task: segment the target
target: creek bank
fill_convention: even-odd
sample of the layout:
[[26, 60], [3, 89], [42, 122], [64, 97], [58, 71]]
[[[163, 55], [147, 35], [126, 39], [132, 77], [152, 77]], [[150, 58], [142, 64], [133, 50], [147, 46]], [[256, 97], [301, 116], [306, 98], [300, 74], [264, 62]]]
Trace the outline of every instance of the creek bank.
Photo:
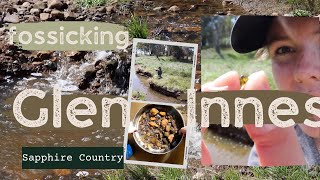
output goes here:
[[150, 72], [144, 71], [143, 68], [140, 67], [142, 66], [136, 65], [135, 69], [136, 67], [136, 70], [137, 68], [136, 73], [140, 75], [148, 78], [152, 78], [153, 76]]
[[132, 45], [124, 50], [108, 51], [108, 53], [104, 53], [104, 55], [98, 59], [96, 61], [93, 65], [88, 66], [88, 67], [84, 74], [80, 75], [77, 82], [79, 89], [84, 90], [88, 90], [92, 93], [106, 93], [116, 95], [126, 94], [129, 87], [129, 83], [131, 62], [131, 57]]
[[151, 88], [156, 91], [167, 96], [173, 97], [175, 98], [177, 98], [183, 93], [179, 91], [170, 90], [166, 87], [157, 85], [157, 84], [151, 81], [148, 83], [150, 84], [150, 88]]
[[[156, 80], [150, 79], [149, 82], [149, 87], [154, 90], [164, 95], [171, 97], [178, 98], [182, 93], [181, 91], [173, 90], [167, 89], [169, 88], [162, 86], [158, 85], [153, 81], [157, 81]], [[144, 70], [140, 65], [136, 65], [135, 68], [137, 69], [136, 72], [139, 75], [149, 78], [153, 78], [153, 77], [152, 73]]]
[[[0, 14], [3, 14], [0, 18], [0, 83], [6, 82], [8, 78], [21, 77], [27, 77], [34, 73], [40, 73], [45, 77], [49, 76], [53, 73], [59, 71], [63, 72], [61, 76], [68, 76], [69, 70], [63, 66], [71, 67], [73, 65], [81, 66], [81, 64], [89, 64], [97, 58], [92, 56], [92, 52], [76, 51], [69, 52], [47, 51], [25, 51], [14, 45], [9, 45], [6, 40], [7, 38], [7, 31], [5, 27], [12, 23], [49, 21], [95, 21], [122, 24], [126, 23], [128, 18], [133, 12], [134, 1], [130, 1], [118, 3], [107, 4], [102, 6], [87, 8], [80, 7], [77, 1], [69, 0], [49, 0], [39, 1], [17, 0], [8, 0], [10, 1], [0, 2]], [[77, 84], [80, 90], [92, 93], [108, 93], [116, 95], [126, 94], [128, 89], [128, 83], [131, 57], [127, 54], [131, 54], [131, 50], [127, 51], [111, 51], [113, 58], [108, 65], [104, 62], [100, 65], [84, 68], [85, 73], [79, 72], [78, 78], [71, 78]], [[98, 62], [109, 61], [103, 60]]]

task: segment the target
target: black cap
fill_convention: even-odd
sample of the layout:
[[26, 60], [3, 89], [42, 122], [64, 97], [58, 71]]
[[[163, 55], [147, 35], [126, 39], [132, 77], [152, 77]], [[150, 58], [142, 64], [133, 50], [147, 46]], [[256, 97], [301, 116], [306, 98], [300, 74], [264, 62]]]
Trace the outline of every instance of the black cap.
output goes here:
[[231, 39], [231, 44], [233, 49], [239, 53], [247, 53], [258, 49], [261, 48], [266, 45], [266, 36], [268, 32], [273, 20], [276, 17], [272, 16], [240, 16], [237, 20], [232, 30]]

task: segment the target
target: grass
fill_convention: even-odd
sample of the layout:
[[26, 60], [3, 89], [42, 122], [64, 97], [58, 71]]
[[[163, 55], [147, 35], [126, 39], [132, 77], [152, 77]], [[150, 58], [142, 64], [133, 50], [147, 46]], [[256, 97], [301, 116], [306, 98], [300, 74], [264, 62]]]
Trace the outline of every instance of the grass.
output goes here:
[[317, 15], [320, 11], [320, 0], [285, 0], [295, 9], [293, 13], [294, 16], [308, 16]]
[[104, 179], [107, 180], [112, 180], [116, 179], [123, 180], [125, 179], [124, 172], [124, 170], [102, 170], [101, 173]]
[[105, 5], [106, 3], [110, 1], [111, 0], [76, 0], [76, 4], [81, 7], [85, 7], [86, 8], [100, 6]]
[[130, 20], [129, 21], [126, 25], [127, 29], [129, 33], [130, 38], [140, 38], [145, 39], [147, 38], [149, 33], [148, 29], [147, 22], [145, 21], [141, 18], [137, 17], [133, 15], [132, 15]]
[[202, 70], [201, 68], [202, 76], [201, 74], [202, 84], [212, 81], [218, 77], [225, 73], [233, 70], [237, 71], [240, 75], [249, 75], [253, 73], [261, 70], [265, 71], [269, 81], [271, 89], [277, 89], [273, 78], [271, 64], [271, 60], [255, 60], [254, 53], [245, 54], [241, 54], [237, 53], [231, 49], [226, 49], [222, 51], [224, 58], [223, 59], [216, 53], [214, 49], [205, 49], [201, 51], [201, 64]]
[[172, 179], [178, 180], [189, 179], [194, 179], [194, 175], [198, 172], [202, 174], [199, 179], [215, 179], [219, 180], [221, 179], [228, 180], [253, 179], [251, 180], [264, 179], [283, 179], [294, 180], [296, 179], [303, 180], [320, 179], [320, 167], [318, 166], [311, 167], [301, 166], [275, 167], [253, 167], [231, 166], [215, 166], [203, 168], [199, 167], [195, 169], [196, 168], [180, 169], [175, 168], [155, 167], [151, 167], [135, 165], [126, 165], [125, 174], [125, 178], [130, 180], [133, 179], [157, 179], [161, 180]]
[[178, 180], [179, 179], [187, 179], [187, 177], [191, 176], [187, 174], [186, 175], [186, 170], [182, 169], [172, 168], [166, 168], [162, 167], [161, 169], [160, 167], [160, 171], [157, 176], [159, 180], [160, 179], [163, 180], [174, 179]]
[[138, 91], [133, 91], [132, 94], [132, 98], [135, 100], [145, 100], [145, 96], [147, 96], [145, 94]]
[[151, 167], [135, 165], [126, 165], [125, 168], [125, 179], [139, 180], [154, 179], [155, 176], [154, 176], [152, 172], [152, 168]]
[[297, 9], [295, 11], [294, 9], [293, 16], [302, 17], [311, 17], [312, 15], [312, 13], [310, 11]]
[[[153, 77], [151, 81], [157, 85], [164, 87], [166, 87], [170, 90], [176, 91], [180, 91], [186, 93], [188, 88], [189, 89], [191, 85], [192, 69], [192, 64], [190, 63], [177, 62], [173, 57], [169, 56], [170, 57], [164, 56], [162, 56], [158, 58], [162, 60], [158, 60], [155, 56], [143, 56], [141, 57], [137, 57], [136, 60], [135, 64], [140, 66], [145, 72], [149, 72], [151, 73]], [[157, 76], [155, 69], [159, 68], [157, 67], [161, 67], [163, 72], [162, 77], [161, 79], [158, 79]]]

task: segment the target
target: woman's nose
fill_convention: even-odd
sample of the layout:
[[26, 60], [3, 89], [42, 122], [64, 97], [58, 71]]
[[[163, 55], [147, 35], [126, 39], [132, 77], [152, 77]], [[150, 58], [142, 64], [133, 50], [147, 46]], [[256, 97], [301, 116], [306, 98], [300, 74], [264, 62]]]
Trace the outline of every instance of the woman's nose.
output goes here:
[[313, 83], [319, 83], [320, 85], [320, 48], [318, 45], [315, 47], [311, 47], [309, 46], [304, 49], [297, 61], [295, 69], [294, 78], [296, 82], [301, 83], [308, 85], [316, 85]]

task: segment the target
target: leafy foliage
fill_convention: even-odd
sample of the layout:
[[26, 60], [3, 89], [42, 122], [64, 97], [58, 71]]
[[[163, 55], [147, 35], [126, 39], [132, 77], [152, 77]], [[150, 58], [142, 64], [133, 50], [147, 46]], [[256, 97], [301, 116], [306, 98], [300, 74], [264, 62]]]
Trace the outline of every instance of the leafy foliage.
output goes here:
[[149, 33], [147, 23], [141, 18], [137, 17], [133, 15], [132, 15], [130, 20], [127, 24], [127, 29], [129, 33], [130, 38], [140, 38], [145, 39], [147, 38]]
[[312, 13], [310, 11], [297, 9], [297, 11], [296, 9], [293, 13], [294, 16], [305, 17], [306, 16], [307, 17], [311, 17], [312, 15]]

